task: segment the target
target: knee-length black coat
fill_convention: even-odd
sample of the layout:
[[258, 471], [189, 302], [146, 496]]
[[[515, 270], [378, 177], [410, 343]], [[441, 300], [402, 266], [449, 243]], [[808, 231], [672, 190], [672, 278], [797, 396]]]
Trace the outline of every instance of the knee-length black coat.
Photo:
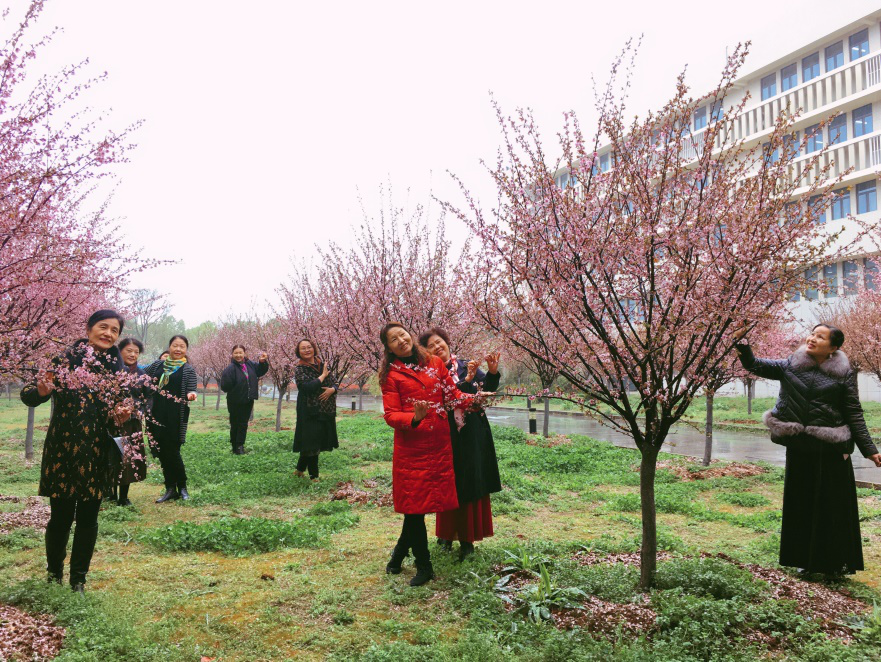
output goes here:
[[[300, 363], [295, 370], [295, 381], [298, 389], [297, 402], [297, 414], [293, 446], [293, 452], [303, 452], [330, 451], [339, 446], [336, 428], [336, 393], [338, 386], [329, 374], [322, 383], [319, 378], [323, 368], [322, 364], [314, 364]], [[323, 401], [318, 399], [324, 387], [334, 388], [335, 392], [331, 397]]]
[[[174, 388], [172, 384], [177, 382], [173, 375], [164, 388], [153, 396], [153, 410], [151, 418], [152, 423], [148, 425], [151, 434], [160, 443], [169, 437], [167, 431], [176, 431], [177, 440], [181, 445], [185, 444], [190, 410], [186, 394], [197, 391], [198, 379], [194, 368], [188, 362], [179, 367], [181, 378], [178, 387]], [[156, 380], [162, 375], [164, 368], [164, 361], [157, 360], [145, 369], [145, 373]], [[166, 392], [182, 400], [182, 402], [175, 402], [163, 396]]]
[[[453, 415], [449, 416], [457, 494], [460, 505], [481, 499], [488, 494], [501, 491], [501, 486], [497, 459], [490, 425], [484, 411], [465, 413], [465, 425], [459, 431]], [[458, 377], [457, 386], [464, 393], [476, 393], [480, 390], [487, 391], [498, 390], [501, 374], [487, 374], [479, 369], [471, 382], [464, 381], [467, 374], [467, 361], [458, 359], [455, 372]]]
[[[147, 388], [138, 388], [130, 395], [134, 401], [135, 409], [128, 420], [117, 428], [114, 435], [124, 437], [123, 452], [120, 466], [114, 481], [122, 484], [128, 484], [145, 480], [146, 475], [145, 434], [143, 423], [151, 408], [152, 400], [152, 392]], [[129, 370], [140, 377], [147, 373], [139, 366], [135, 365], [133, 370]]]
[[[38, 495], [46, 497], [92, 500], [102, 499], [109, 491], [112, 478], [111, 467], [112, 453], [117, 453], [112, 445], [110, 409], [89, 389], [74, 390], [57, 388], [44, 397], [38, 393], [36, 381], [24, 386], [20, 396], [23, 403], [32, 408], [53, 399], [54, 407], [43, 448]], [[87, 340], [78, 340], [57, 364], [56, 371], [82, 366]], [[91, 368], [95, 372], [116, 372], [123, 369], [123, 363], [117, 347], [113, 347], [102, 355], [102, 365]]]

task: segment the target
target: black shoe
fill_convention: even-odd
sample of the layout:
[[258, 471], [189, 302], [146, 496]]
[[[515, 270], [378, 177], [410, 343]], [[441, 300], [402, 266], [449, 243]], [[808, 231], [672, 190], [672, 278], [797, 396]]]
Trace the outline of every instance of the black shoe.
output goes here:
[[71, 589], [73, 592], [84, 596], [84, 584], [82, 583], [77, 583], [75, 584], [71, 584]]
[[473, 543], [462, 541], [464, 542], [460, 542], [459, 561], [462, 561], [466, 558], [474, 553], [475, 549]]
[[131, 501], [127, 498], [126, 499], [117, 501], [118, 505], [124, 507], [131, 506], [133, 505]]
[[61, 586], [62, 582], [62, 575], [49, 572], [47, 575], [47, 583], [55, 583]]
[[410, 586], [414, 587], [423, 585], [434, 578], [432, 564], [429, 562], [424, 564], [417, 564], [417, 573], [409, 582]]
[[443, 539], [438, 537], [437, 544], [445, 551], [452, 551], [452, 541]]
[[399, 574], [401, 571], [401, 565], [403, 561], [408, 555], [409, 551], [400, 547], [399, 545], [396, 545], [393, 551], [391, 558], [386, 567], [386, 574]]
[[168, 501], [177, 499], [181, 496], [175, 489], [169, 488], [163, 495], [156, 500], [156, 503], [163, 503]]
[[180, 488], [179, 493], [180, 498], [185, 501], [189, 499], [190, 498], [187, 490], [184, 486], [184, 488]]

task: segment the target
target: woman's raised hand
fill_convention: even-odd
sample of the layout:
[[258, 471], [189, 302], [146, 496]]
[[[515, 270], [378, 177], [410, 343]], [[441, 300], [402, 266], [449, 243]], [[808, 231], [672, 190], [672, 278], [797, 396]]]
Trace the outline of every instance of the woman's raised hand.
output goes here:
[[489, 373], [493, 374], [497, 374], [499, 365], [500, 356], [500, 352], [491, 353], [485, 357]]
[[42, 397], [49, 395], [54, 389], [55, 387], [52, 376], [51, 378], [48, 372], [45, 378], [38, 379], [36, 386], [38, 394]]
[[329, 369], [326, 363], [323, 363], [323, 368], [319, 378], [322, 382], [329, 374]]
[[467, 373], [465, 379], [466, 382], [471, 382], [475, 377], [480, 364], [480, 362], [476, 360], [470, 360], [467, 365]]
[[187, 400], [190, 401], [195, 401], [197, 398], [197, 392], [191, 392], [187, 394]]
[[735, 340], [739, 340], [745, 336], [749, 329], [748, 323], [744, 323], [738, 330], [734, 331], [732, 335]]

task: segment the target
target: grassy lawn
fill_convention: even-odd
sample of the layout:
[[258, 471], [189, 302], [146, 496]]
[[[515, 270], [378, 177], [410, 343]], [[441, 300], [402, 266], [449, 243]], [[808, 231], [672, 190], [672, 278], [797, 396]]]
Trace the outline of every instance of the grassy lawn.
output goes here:
[[[805, 601], [782, 593], [756, 575], [749, 564], [775, 568], [783, 471], [771, 467], [756, 476], [683, 480], [693, 468], [667, 455], [657, 482], [661, 545], [668, 553], [659, 570], [659, 588], [645, 596], [636, 589], [638, 570], [628, 555], [639, 548], [638, 453], [581, 437], [543, 441], [506, 426], [494, 429], [505, 491], [493, 496], [496, 536], [478, 544], [478, 553], [463, 564], [431, 544], [437, 580], [415, 590], [406, 584], [413, 572], [411, 559], [397, 578], [382, 572], [400, 528], [401, 517], [373, 500], [391, 491], [391, 431], [377, 414], [342, 412], [338, 423], [341, 449], [321, 456], [321, 481], [316, 484], [293, 476], [292, 433], [295, 403], [284, 403], [284, 432], [274, 433], [274, 402], [260, 400], [248, 439], [249, 455], [233, 457], [229, 448], [225, 407], [215, 412], [210, 398], [208, 408], [195, 406], [185, 456], [192, 500], [155, 505], [162, 488], [159, 467], [151, 465], [146, 482], [131, 486], [132, 509], [106, 505], [100, 514], [100, 534], [84, 600], [45, 582], [42, 532], [23, 528], [0, 534], [0, 602], [54, 615], [69, 630], [60, 659], [73, 660], [353, 660], [752, 660], [756, 659], [875, 660], [881, 643], [881, 609], [850, 619], [840, 612], [837, 627], [804, 611]], [[27, 467], [23, 457], [24, 406], [0, 400], [0, 495], [28, 496], [36, 493], [40, 447], [49, 413], [48, 405], [37, 409], [37, 462]], [[809, 595], [832, 589], [881, 606], [881, 493], [859, 492], [867, 571], [828, 587], [796, 581]], [[351, 483], [355, 503], [330, 499], [340, 483]], [[0, 515], [26, 507], [24, 502], [0, 501]]]

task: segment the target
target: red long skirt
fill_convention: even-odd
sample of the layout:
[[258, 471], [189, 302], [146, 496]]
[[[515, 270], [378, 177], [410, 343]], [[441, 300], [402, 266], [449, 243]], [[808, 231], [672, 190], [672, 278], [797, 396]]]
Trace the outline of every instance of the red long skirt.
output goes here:
[[463, 542], [476, 542], [493, 535], [493, 528], [490, 496], [486, 495], [482, 499], [464, 504], [455, 510], [437, 513], [436, 520], [436, 537], [446, 540], [459, 540]]

